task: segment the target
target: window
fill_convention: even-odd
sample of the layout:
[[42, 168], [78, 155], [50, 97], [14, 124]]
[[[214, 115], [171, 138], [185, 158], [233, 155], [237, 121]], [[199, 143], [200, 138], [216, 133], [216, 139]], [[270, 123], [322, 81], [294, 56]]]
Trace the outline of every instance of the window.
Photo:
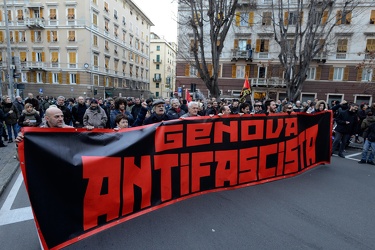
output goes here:
[[97, 5], [97, 0], [92, 0], [92, 3]]
[[32, 56], [33, 58], [32, 57], [33, 60], [31, 61], [36, 62], [42, 62], [46, 61], [44, 59], [44, 52], [32, 52]]
[[117, 10], [114, 10], [114, 18], [117, 19], [118, 19]]
[[156, 69], [159, 70], [160, 68], [160, 64], [156, 64]]
[[95, 13], [93, 13], [92, 17], [92, 21], [93, 25], [98, 26], [98, 15]]
[[[27, 52], [25, 51], [21, 51], [20, 54], [20, 59], [21, 65], [22, 63], [27, 61]], [[0, 57], [1, 59], [1, 55], [0, 53]]]
[[156, 55], [156, 62], [160, 62], [160, 55]]
[[17, 20], [19, 21], [23, 21], [24, 19], [23, 12], [22, 8], [21, 10], [17, 10]]
[[344, 68], [339, 67], [335, 67], [334, 69], [333, 76], [333, 80], [341, 81], [343, 79], [344, 69]]
[[245, 51], [246, 49], [247, 43], [247, 39], [239, 39], [238, 42], [238, 50], [241, 51]]
[[285, 18], [287, 21], [286, 25], [296, 25], [298, 20], [298, 12], [296, 11], [292, 11], [294, 12], [287, 12], [285, 13], [286, 17]]
[[192, 76], [197, 76], [198, 70], [196, 69], [197, 68], [191, 65], [189, 71], [189, 75]]
[[59, 73], [52, 73], [52, 83], [54, 84], [59, 83]]
[[256, 52], [269, 52], [269, 40], [267, 39], [257, 39], [256, 44]]
[[69, 68], [76, 68], [77, 59], [76, 56], [76, 52], [69, 52], [68, 55], [69, 59], [68, 57], [69, 61]]
[[114, 66], [115, 74], [117, 74], [118, 70], [118, 66], [119, 60], [114, 60]]
[[74, 8], [68, 8], [68, 16], [67, 14], [68, 21], [76, 19], [75, 18], [75, 12]]
[[375, 39], [367, 39], [366, 48], [366, 52], [374, 52], [375, 50]]
[[75, 41], [76, 40], [75, 35], [75, 31], [68, 31], [68, 41]]
[[50, 9], [49, 12], [49, 16], [50, 20], [56, 20], [57, 19], [56, 10], [57, 9]]
[[105, 43], [105, 47], [106, 51], [109, 51], [109, 43], [106, 39]]
[[12, 21], [12, 14], [11, 10], [8, 10], [8, 15], [7, 13], [8, 19], [8, 21]]
[[42, 83], [43, 81], [43, 76], [41, 72], [37, 72], [36, 75], [36, 82], [38, 83]]
[[249, 21], [249, 13], [245, 12], [244, 12], [240, 14], [240, 26], [248, 26], [249, 24], [248, 19]]
[[347, 48], [348, 40], [346, 39], [338, 39], [337, 48], [337, 52], [345, 53], [347, 52]]
[[157, 51], [160, 51], [160, 47], [159, 44], [156, 48]]
[[124, 15], [122, 18], [122, 22], [124, 26], [126, 23], [126, 19]]
[[156, 88], [159, 88], [159, 85], [161, 84], [157, 83], [155, 85]]
[[57, 51], [53, 51], [52, 53], [51, 51], [51, 61], [52, 63], [56, 63], [60, 60], [57, 59], [59, 59], [59, 55]]
[[155, 92], [155, 96], [158, 97], [159, 97], [159, 92]]
[[78, 82], [77, 83], [78, 78], [76, 73], [70, 73], [69, 76], [70, 84], [77, 84]]
[[58, 41], [57, 32], [58, 31], [47, 31], [47, 41], [50, 42], [56, 42]]
[[307, 71], [307, 78], [305, 78], [309, 80], [313, 80], [315, 79], [316, 69], [315, 67], [310, 67]]
[[94, 75], [93, 78], [93, 85], [95, 86], [99, 86], [99, 75]]
[[366, 68], [362, 70], [362, 81], [370, 81], [372, 80], [372, 76], [373, 70], [369, 68], [366, 69]]
[[109, 70], [109, 62], [110, 58], [109, 57], [105, 57], [105, 68], [108, 73]]
[[93, 57], [93, 62], [94, 70], [98, 70], [99, 68], [99, 55], [98, 54], [94, 54]]
[[239, 78], [244, 78], [245, 76], [245, 66], [241, 66], [243, 65], [239, 66], [236, 66], [236, 77]]
[[338, 10], [336, 16], [337, 24], [345, 24], [347, 25], [351, 23], [351, 19], [352, 15], [351, 12], [347, 11], [342, 12], [344, 11]]
[[31, 31], [31, 38], [32, 42], [34, 42], [38, 43], [42, 42], [42, 35], [41, 31]]
[[104, 9], [108, 14], [109, 10], [109, 6], [107, 2], [104, 2]]
[[267, 69], [266, 67], [259, 67], [258, 70], [258, 78], [263, 79], [266, 77], [266, 73]]
[[108, 33], [109, 29], [109, 21], [105, 19], [105, 31], [107, 31]]
[[118, 37], [118, 26], [115, 25], [114, 28], [114, 33], [115, 37]]
[[263, 12], [262, 21], [262, 25], [271, 25], [272, 12]]
[[93, 35], [93, 45], [96, 47], [98, 47], [98, 37], [95, 35]]

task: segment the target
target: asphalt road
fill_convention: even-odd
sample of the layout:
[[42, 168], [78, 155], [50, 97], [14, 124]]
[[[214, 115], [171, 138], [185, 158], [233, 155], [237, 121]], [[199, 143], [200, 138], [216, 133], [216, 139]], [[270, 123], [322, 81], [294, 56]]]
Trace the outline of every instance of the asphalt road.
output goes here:
[[[317, 167], [299, 176], [269, 183], [235, 190], [213, 193], [191, 198], [141, 216], [85, 239], [67, 247], [66, 249], [232, 249], [375, 249], [375, 167], [367, 164], [358, 164], [359, 150], [352, 150], [345, 153], [348, 157], [344, 159], [333, 156], [331, 164]], [[18, 174], [16, 174], [12, 183], [0, 199], [0, 249], [39, 249], [39, 243], [34, 223], [30, 218], [31, 214], [24, 185], [16, 181]], [[10, 188], [20, 186], [14, 195]], [[17, 212], [13, 219], [9, 219], [11, 212]], [[9, 202], [13, 194], [14, 200]]]

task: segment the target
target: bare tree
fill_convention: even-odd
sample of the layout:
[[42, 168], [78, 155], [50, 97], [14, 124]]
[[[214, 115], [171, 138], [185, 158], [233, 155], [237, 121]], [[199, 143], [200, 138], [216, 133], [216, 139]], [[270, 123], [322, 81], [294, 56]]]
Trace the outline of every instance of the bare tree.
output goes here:
[[[356, 66], [357, 70], [358, 81], [361, 81], [361, 86], [364, 92], [365, 93], [373, 95], [375, 94], [375, 88], [374, 84], [375, 76], [375, 51], [368, 51], [367, 53], [365, 52], [366, 55], [362, 62], [360, 63]], [[364, 77], [365, 79], [362, 78]]]
[[360, 2], [359, 0], [350, 0], [344, 1], [340, 0], [310, 0], [306, 1], [302, 0], [274, 0], [272, 5], [273, 15], [272, 17], [273, 21], [274, 39], [281, 49], [278, 57], [284, 72], [283, 79], [286, 84], [288, 99], [295, 101], [299, 96], [306, 79], [308, 70], [313, 59], [326, 53], [326, 48], [330, 39], [333, 35], [333, 29], [341, 24], [347, 24], [351, 22], [352, 12]]
[[218, 85], [219, 65], [220, 55], [223, 49], [224, 41], [228, 33], [228, 31], [234, 18], [238, 0], [178, 0], [179, 8], [185, 8], [187, 15], [180, 17], [179, 24], [188, 27], [187, 32], [192, 32], [192, 42], [189, 44], [190, 56], [194, 59], [189, 63], [198, 70], [199, 76], [203, 81], [210, 92], [212, 96], [216, 97], [220, 96], [220, 90]]

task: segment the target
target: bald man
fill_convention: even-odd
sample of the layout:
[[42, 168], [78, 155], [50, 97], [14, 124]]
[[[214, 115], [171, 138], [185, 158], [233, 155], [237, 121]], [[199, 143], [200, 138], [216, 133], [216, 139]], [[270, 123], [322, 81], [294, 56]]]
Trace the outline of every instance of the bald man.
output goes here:
[[74, 127], [65, 124], [64, 121], [64, 117], [63, 113], [59, 108], [55, 107], [52, 106], [47, 109], [45, 115], [45, 120], [46, 120], [45, 124], [40, 127], [53, 128], [72, 128]]

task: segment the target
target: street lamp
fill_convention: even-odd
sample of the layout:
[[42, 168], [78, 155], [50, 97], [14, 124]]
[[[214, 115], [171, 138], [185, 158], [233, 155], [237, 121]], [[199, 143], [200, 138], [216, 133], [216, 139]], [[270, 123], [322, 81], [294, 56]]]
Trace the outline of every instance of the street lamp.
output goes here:
[[8, 12], [6, 1], [7, 0], [4, 0], [5, 24], [6, 28], [7, 42], [7, 69], [8, 87], [8, 92], [10, 92], [9, 94], [12, 101], [14, 100], [14, 78], [13, 74], [15, 65], [11, 65], [12, 63], [11, 48], [9, 31]]

